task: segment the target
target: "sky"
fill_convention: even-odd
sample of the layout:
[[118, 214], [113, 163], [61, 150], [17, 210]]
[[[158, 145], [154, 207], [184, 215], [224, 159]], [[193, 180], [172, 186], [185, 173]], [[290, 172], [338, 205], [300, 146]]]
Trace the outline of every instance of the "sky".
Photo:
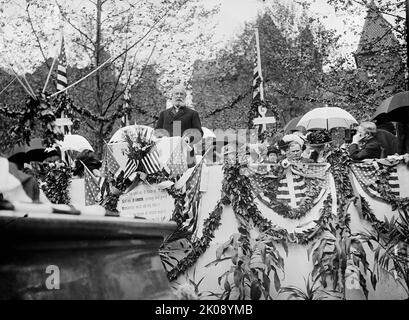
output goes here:
[[[352, 16], [342, 12], [336, 12], [332, 6], [328, 5], [326, 0], [310, 0], [310, 12], [320, 18], [325, 27], [336, 30], [341, 36], [341, 41], [344, 52], [352, 52], [356, 50], [359, 40], [359, 34], [355, 34], [351, 29], [362, 30], [366, 14], [366, 10], [362, 10], [361, 14]], [[211, 3], [221, 3], [220, 13], [216, 18], [219, 24], [218, 29], [215, 33], [215, 38], [228, 38], [242, 30], [245, 21], [253, 19], [262, 8], [272, 0], [266, 0], [265, 4], [258, 0], [207, 0]], [[279, 0], [283, 3], [290, 4], [296, 2], [293, 0]], [[389, 16], [385, 16], [386, 20], [391, 20]]]
[[[224, 43], [240, 33], [243, 30], [245, 22], [255, 19], [257, 15], [265, 6], [269, 6], [272, 1], [279, 1], [288, 4], [292, 4], [296, 0], [266, 0], [264, 3], [259, 0], [201, 0], [208, 6], [220, 5], [220, 12], [213, 18], [218, 25], [212, 34], [213, 42], [220, 42], [216, 47], [223, 46]], [[359, 33], [362, 29], [366, 10], [362, 10], [361, 15], [348, 15], [344, 13], [336, 13], [333, 7], [327, 4], [326, 0], [310, 0], [310, 13], [318, 17], [323, 24], [328, 28], [335, 29], [341, 35], [342, 51], [333, 54], [351, 53], [355, 51], [357, 47], [359, 39]], [[27, 64], [32, 64], [35, 54], [42, 59], [38, 50], [33, 52], [25, 52], [21, 50], [12, 50], [13, 54], [18, 56], [7, 57], [8, 50], [5, 50], [0, 58], [0, 62], [6, 58], [18, 61], [22, 64], [24, 59], [28, 59]], [[70, 46], [67, 42], [68, 61], [74, 61], [78, 63], [70, 50]], [[46, 22], [55, 26], [55, 19], [59, 19], [57, 14], [50, 14], [50, 19], [54, 18], [54, 20]], [[7, 28], [7, 23], [2, 31], [8, 30], [12, 38], [15, 34], [16, 30]], [[56, 44], [52, 54], [54, 56], [54, 51], [60, 47]], [[12, 3], [24, 2], [24, 0], [16, 0]], [[9, 12], [6, 16], [12, 17], [13, 12]], [[358, 34], [351, 31], [351, 26], [353, 30], [358, 30]], [[23, 65], [18, 69], [27, 70]], [[174, 64], [173, 60], [167, 63]], [[17, 46], [16, 41], [12, 41]]]

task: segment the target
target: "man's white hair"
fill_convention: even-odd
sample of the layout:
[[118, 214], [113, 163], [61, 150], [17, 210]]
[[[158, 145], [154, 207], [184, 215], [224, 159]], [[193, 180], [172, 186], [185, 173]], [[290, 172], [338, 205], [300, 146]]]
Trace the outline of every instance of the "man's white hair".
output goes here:
[[181, 84], [176, 84], [178, 85], [174, 85], [171, 92], [173, 94], [177, 89], [182, 90], [185, 94], [186, 96], [187, 92], [185, 86]]

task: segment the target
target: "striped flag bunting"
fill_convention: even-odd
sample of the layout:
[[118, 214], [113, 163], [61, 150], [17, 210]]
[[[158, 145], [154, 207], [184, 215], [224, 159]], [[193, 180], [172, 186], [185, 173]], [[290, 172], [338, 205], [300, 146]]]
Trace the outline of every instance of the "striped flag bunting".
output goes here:
[[85, 205], [93, 205], [97, 203], [98, 201], [99, 194], [101, 193], [100, 187], [98, 185], [97, 180], [85, 165], [86, 164], [83, 164], [84, 168], [85, 192]]
[[124, 173], [124, 179], [128, 179], [133, 180], [131, 177], [136, 171], [138, 167], [139, 162], [133, 159], [129, 159], [129, 157], [126, 164], [126, 167]]
[[[355, 163], [351, 165], [351, 169], [356, 178], [363, 189], [370, 194], [370, 196], [377, 198], [382, 200], [383, 199], [377, 190], [378, 190], [378, 184], [379, 176], [377, 173], [377, 167], [382, 165], [371, 163]], [[391, 194], [398, 197], [400, 196], [400, 191], [399, 180], [397, 172], [396, 166], [392, 166], [388, 179], [388, 183], [391, 189]]]
[[141, 159], [141, 163], [145, 173], [150, 174], [152, 174], [157, 172], [161, 170], [161, 164], [159, 158], [159, 154], [156, 148], [153, 148], [145, 157]]
[[283, 178], [279, 180], [278, 184], [277, 195], [277, 200], [286, 202], [288, 204], [292, 204], [294, 207], [294, 202], [298, 206], [302, 198], [306, 197], [306, 190], [307, 188], [304, 177], [297, 174], [293, 174], [293, 173], [289, 171], [290, 174]]
[[62, 37], [61, 46], [60, 52], [58, 60], [57, 77], [57, 91], [64, 90], [67, 86], [67, 64], [65, 48], [64, 41], [64, 37]]
[[[279, 180], [273, 178], [269, 178], [257, 173], [255, 173], [250, 175], [250, 179], [252, 186], [253, 191], [258, 198], [266, 205], [270, 207], [272, 203], [272, 198], [274, 197], [278, 200], [284, 202], [288, 204], [292, 204], [298, 206], [302, 198], [306, 196], [306, 192], [307, 188], [304, 177], [298, 175], [292, 174], [283, 178]], [[274, 189], [269, 186], [270, 183], [275, 184], [279, 183], [277, 190], [273, 195], [269, 190], [273, 191]]]
[[201, 196], [200, 189], [200, 185], [202, 172], [204, 161], [204, 156], [201, 161], [195, 166], [189, 178], [186, 182], [186, 193], [184, 207], [182, 216], [186, 218], [183, 224], [185, 230], [193, 234], [197, 230], [198, 214]]
[[119, 164], [113, 155], [112, 151], [108, 145], [106, 147], [105, 156], [103, 160], [102, 166], [101, 169], [101, 175], [105, 176], [106, 177], [115, 177], [116, 174], [120, 168]]
[[291, 169], [293, 173], [309, 178], [319, 178], [323, 179], [327, 177], [327, 170], [329, 169], [330, 165], [329, 163], [307, 163], [297, 162], [291, 164]]
[[328, 187], [328, 176], [326, 166], [314, 166], [314, 164], [309, 164], [310, 166], [305, 166], [302, 164], [302, 172], [300, 175], [292, 170], [288, 170], [286, 175], [280, 179], [279, 179], [264, 171], [253, 167], [248, 169], [249, 176], [253, 191], [259, 200], [264, 204], [273, 210], [273, 200], [281, 201], [288, 204], [293, 207], [296, 207], [300, 205], [302, 199], [307, 196], [309, 189], [309, 184], [317, 185], [320, 189], [320, 191], [312, 202], [317, 203]]
[[254, 103], [258, 103], [263, 100], [261, 99], [262, 83], [262, 77], [259, 71], [260, 67], [258, 62], [257, 55], [254, 64], [253, 75], [252, 92], [253, 90], [252, 101]]
[[164, 168], [167, 172], [169, 176], [175, 177], [177, 178], [183, 175], [183, 174], [188, 168], [186, 156], [183, 152], [181, 143], [179, 143], [177, 147], [172, 151], [171, 155], [165, 165]]

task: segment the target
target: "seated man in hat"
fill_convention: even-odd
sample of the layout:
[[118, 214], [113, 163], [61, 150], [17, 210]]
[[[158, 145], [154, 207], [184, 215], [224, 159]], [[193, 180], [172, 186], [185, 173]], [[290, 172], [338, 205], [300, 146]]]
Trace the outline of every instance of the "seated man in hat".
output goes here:
[[357, 128], [357, 133], [353, 136], [351, 145], [349, 147], [349, 151], [350, 157], [354, 160], [360, 160], [369, 159], [380, 158], [381, 154], [381, 146], [379, 142], [376, 138], [376, 133], [377, 129], [375, 124], [372, 122], [362, 122]]

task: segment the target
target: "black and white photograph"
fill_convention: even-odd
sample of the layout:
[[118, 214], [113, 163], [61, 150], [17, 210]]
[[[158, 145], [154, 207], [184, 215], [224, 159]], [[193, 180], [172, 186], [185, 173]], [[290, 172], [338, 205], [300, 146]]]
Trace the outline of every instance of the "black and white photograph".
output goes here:
[[295, 300], [345, 301], [409, 300], [409, 0], [0, 0], [0, 300], [146, 300], [137, 307], [147, 313], [146, 319], [261, 318], [261, 312], [269, 312], [276, 301], [285, 301], [288, 309]]

